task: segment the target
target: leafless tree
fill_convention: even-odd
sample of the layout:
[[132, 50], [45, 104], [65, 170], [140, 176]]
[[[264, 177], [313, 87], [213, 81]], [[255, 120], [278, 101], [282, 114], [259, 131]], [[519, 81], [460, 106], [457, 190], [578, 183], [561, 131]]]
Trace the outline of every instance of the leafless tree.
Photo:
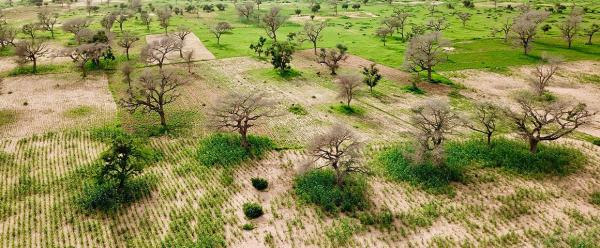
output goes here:
[[222, 35], [228, 32], [234, 28], [227, 22], [219, 22], [211, 28], [211, 31], [217, 40], [217, 44], [220, 45], [220, 39]]
[[143, 10], [140, 14], [140, 21], [146, 26], [147, 30], [150, 30], [150, 25], [152, 21], [152, 17], [150, 16], [148, 12], [144, 11]]
[[255, 9], [254, 7], [254, 3], [250, 2], [246, 2], [246, 3], [236, 5], [236, 9], [239, 15], [246, 18], [246, 20], [249, 20], [252, 15], [253, 14]]
[[338, 14], [338, 5], [339, 5], [341, 1], [339, 0], [329, 0], [328, 2], [331, 6], [334, 11], [334, 15], [337, 16]]
[[423, 149], [428, 151], [432, 151], [436, 149], [440, 149], [447, 135], [451, 134], [456, 127], [460, 124], [458, 116], [448, 105], [446, 102], [438, 99], [431, 99], [412, 109], [413, 114], [411, 117], [411, 123], [417, 130], [417, 138]]
[[394, 9], [393, 17], [396, 19], [397, 24], [396, 31], [401, 33], [401, 40], [405, 40], [404, 30], [408, 19], [412, 15], [403, 9]]
[[463, 28], [464, 26], [465, 28], [467, 21], [469, 21], [471, 19], [472, 15], [471, 13], [465, 12], [460, 12], [458, 13], [457, 14], [458, 18], [461, 20]]
[[172, 13], [171, 9], [167, 8], [162, 8], [164, 9], [157, 10], [156, 14], [158, 18], [160, 25], [165, 31], [165, 34], [168, 34], [168, 28], [170, 24], [170, 19], [172, 15]]
[[139, 40], [139, 37], [136, 36], [129, 32], [124, 32], [122, 35], [122, 36], [117, 43], [119, 46], [125, 49], [126, 57], [128, 61], [130, 59], [129, 52], [130, 48], [134, 45], [133, 44]]
[[92, 11], [94, 7], [92, 1], [93, 0], [87, 0], [85, 1], [86, 7], [86, 9], [88, 13], [88, 16], [90, 16]]
[[472, 130], [486, 135], [487, 146], [491, 145], [491, 139], [493, 135], [496, 131], [498, 122], [501, 116], [501, 108], [490, 102], [477, 102], [474, 107], [474, 112], [467, 121], [465, 119], [465, 126]]
[[132, 80], [131, 75], [134, 71], [135, 70], [135, 66], [131, 63], [124, 63], [120, 68], [121, 73], [123, 74], [124, 80], [127, 84], [128, 86], [128, 90], [132, 89], [132, 84], [131, 86]]
[[100, 22], [102, 27], [108, 32], [110, 32], [113, 26], [115, 21], [116, 21], [117, 15], [113, 13], [109, 12], [102, 18]]
[[446, 60], [446, 58], [443, 54], [443, 48], [450, 46], [450, 42], [442, 38], [442, 34], [436, 32], [426, 34], [413, 37], [410, 41], [405, 53], [404, 63], [403, 65], [405, 69], [415, 72], [427, 71], [427, 78], [430, 83], [432, 80], [432, 71], [434, 66]]
[[532, 86], [534, 91], [538, 96], [542, 96], [545, 92], [546, 87], [548, 86], [552, 78], [555, 74], [563, 61], [563, 59], [559, 57], [547, 55], [548, 54], [543, 54], [541, 63], [535, 66], [533, 73], [534, 79], [532, 82]]
[[337, 44], [335, 49], [327, 49], [321, 48], [320, 52], [317, 59], [318, 63], [326, 65], [330, 70], [332, 75], [336, 75], [336, 71], [339, 67], [339, 62], [346, 60], [348, 56], [347, 53], [347, 47], [341, 44]]
[[515, 18], [511, 30], [515, 35], [516, 43], [523, 47], [524, 53], [526, 56], [531, 49], [531, 44], [534, 39], [537, 32], [538, 27], [539, 23], [540, 23], [548, 17], [548, 13], [541, 11], [531, 10], [526, 12]]
[[380, 38], [384, 45], [385, 46], [386, 46], [387, 38], [393, 34], [394, 30], [386, 26], [381, 26], [383, 27], [380, 27], [376, 30], [375, 35]]
[[388, 17], [383, 19], [381, 22], [381, 24], [385, 25], [387, 27], [391, 30], [398, 30], [401, 24], [399, 21], [399, 19], [393, 16], [392, 17]]
[[327, 25], [326, 22], [314, 22], [310, 21], [312, 22], [306, 22], [304, 25], [303, 29], [300, 34], [300, 41], [309, 41], [312, 43], [313, 47], [314, 54], [317, 55], [317, 42], [322, 38], [321, 34], [324, 29]]
[[48, 53], [49, 51], [47, 44], [45, 42], [41, 41], [34, 42], [34, 41], [23, 40], [16, 43], [15, 48], [15, 54], [17, 57], [17, 63], [22, 64], [29, 63], [27, 62], [32, 62], [32, 72], [35, 73], [37, 72], [37, 63], [38, 59]]
[[309, 150], [317, 160], [324, 160], [325, 164], [320, 167], [330, 167], [335, 171], [336, 177], [336, 185], [341, 188], [344, 186], [346, 176], [352, 173], [368, 173], [367, 169], [361, 166], [359, 153], [360, 143], [356, 141], [355, 136], [351, 130], [340, 124], [335, 124], [328, 132], [315, 136], [309, 146]]
[[177, 91], [180, 87], [187, 83], [185, 79], [179, 76], [176, 71], [160, 70], [157, 74], [146, 70], [139, 79], [139, 84], [128, 90], [128, 97], [120, 100], [120, 104], [132, 113], [138, 110], [140, 110], [145, 113], [154, 112], [158, 114], [160, 118], [160, 123], [163, 128], [166, 129], [167, 125], [165, 113], [165, 106], [177, 100], [180, 95]]
[[260, 92], [253, 92], [244, 94], [238, 93], [234, 93], [222, 99], [212, 111], [212, 121], [214, 126], [219, 129], [224, 129], [238, 132], [241, 137], [241, 145], [250, 154], [251, 145], [248, 141], [248, 135], [249, 129], [257, 125], [258, 121], [263, 119], [277, 116], [278, 114], [273, 111], [274, 103], [267, 99], [267, 94]]
[[191, 68], [192, 68], [194, 62], [193, 58], [194, 51], [192, 50], [193, 51], [188, 51], [183, 54], [183, 58], [187, 66], [188, 72], [188, 73], [192, 74]]
[[[180, 40], [181, 44], [184, 44], [184, 42], [187, 36], [192, 33], [191, 29], [190, 29], [187, 27], [178, 27], [177, 31], [173, 34], [176, 37]], [[180, 59], [181, 58], [183, 58], [183, 45], [182, 45], [179, 50]]]
[[495, 35], [495, 33], [502, 32], [504, 35], [504, 41], [505, 43], [508, 42], [509, 38], [510, 31], [512, 30], [513, 22], [508, 19], [507, 18], [506, 22], [502, 23], [503, 24], [499, 27], [494, 29], [492, 33]]
[[143, 60], [147, 63], [157, 63], [157, 64], [161, 70], [166, 59], [168, 54], [175, 51], [179, 51], [181, 49], [182, 45], [181, 41], [175, 38], [171, 37], [165, 37], [157, 41], [154, 41], [147, 45], [142, 51], [140, 55]]
[[54, 38], [55, 25], [56, 25], [59, 16], [58, 13], [53, 12], [48, 9], [43, 9], [37, 15], [40, 27], [45, 30], [51, 32], [51, 37]]
[[[87, 28], [90, 24], [91, 23], [87, 20], [89, 19], [78, 17], [80, 18], [75, 18], [67, 21], [62, 25], [62, 29], [66, 32], [71, 33], [76, 36], [82, 30]], [[81, 44], [81, 40], [77, 40], [79, 44]]]
[[97, 43], [90, 43], [86, 44], [83, 44], [73, 48], [69, 48], [65, 49], [62, 53], [63, 56], [71, 58], [71, 59], [76, 66], [81, 70], [83, 78], [87, 77], [87, 73], [86, 64], [91, 61], [91, 62], [99, 66], [102, 55], [109, 49], [109, 44]]
[[273, 41], [277, 41], [277, 36], [276, 32], [283, 24], [287, 18], [281, 14], [281, 9], [278, 7], [272, 7], [267, 14], [264, 15], [262, 19], [262, 23], [265, 29], [267, 34]]
[[558, 25], [562, 36], [568, 44], [568, 48], [572, 48], [572, 43], [574, 39], [577, 35], [581, 23], [583, 19], [583, 10], [579, 7], [573, 9], [571, 13], [562, 23]]
[[0, 26], [0, 48], [4, 49], [6, 46], [10, 45], [15, 46], [15, 39], [18, 33], [16, 29], [6, 25], [4, 26]]
[[123, 25], [129, 18], [130, 17], [129, 13], [126, 12], [128, 11], [120, 10], [116, 16], [116, 17], [115, 21], [119, 23], [119, 28], [120, 32], [123, 32]]
[[336, 82], [338, 86], [339, 90], [338, 98], [344, 99], [345, 102], [348, 108], [350, 104], [356, 93], [361, 85], [361, 78], [356, 75], [350, 74], [348, 75], [342, 75], [338, 76]]
[[36, 31], [40, 29], [39, 28], [38, 24], [34, 24], [32, 23], [30, 24], [26, 24], [22, 26], [21, 31], [24, 34], [30, 37], [32, 41], [34, 41], [37, 35], [36, 36]]
[[431, 30], [435, 32], [439, 32], [444, 30], [448, 28], [449, 26], [449, 24], [444, 17], [437, 17], [439, 18], [434, 18], [429, 20], [427, 24], [427, 27]]
[[588, 111], [585, 104], [570, 105], [562, 101], [546, 102], [535, 101], [531, 96], [522, 95], [517, 98], [519, 109], [515, 111], [511, 110], [506, 110], [506, 114], [512, 121], [520, 135], [529, 141], [529, 149], [531, 153], [537, 153], [538, 144], [542, 141], [556, 140], [572, 132], [581, 126], [589, 122], [592, 116], [596, 114]]

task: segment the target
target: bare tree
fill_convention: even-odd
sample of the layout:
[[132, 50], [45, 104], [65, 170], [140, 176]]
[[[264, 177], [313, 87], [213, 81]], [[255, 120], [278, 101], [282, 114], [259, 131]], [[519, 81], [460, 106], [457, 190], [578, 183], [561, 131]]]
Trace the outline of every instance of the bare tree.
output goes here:
[[246, 20], [249, 20], [252, 15], [253, 14], [255, 9], [254, 7], [254, 3], [250, 2], [245, 2], [247, 3], [236, 5], [236, 9], [239, 15], [246, 18]]
[[262, 19], [262, 23], [265, 29], [267, 34], [273, 41], [277, 41], [277, 36], [276, 32], [283, 24], [287, 18], [281, 14], [281, 9], [278, 7], [272, 7], [267, 14], [264, 15]]
[[117, 15], [116, 15], [113, 13], [109, 12], [101, 19], [100, 23], [103, 28], [108, 32], [110, 32], [113, 26], [115, 21], [116, 21]]
[[135, 70], [135, 66], [131, 63], [124, 63], [120, 68], [121, 73], [123, 74], [124, 80], [127, 84], [128, 86], [128, 90], [132, 89], [132, 84], [131, 86], [132, 80], [131, 75], [134, 71]]
[[182, 45], [179, 50], [180, 59], [181, 58], [183, 58], [183, 45], [185, 40], [188, 35], [192, 33], [190, 28], [186, 27], [183, 27], [181, 25], [173, 35], [179, 39]]
[[359, 153], [360, 143], [356, 141], [356, 139], [352, 131], [346, 127], [340, 124], [335, 124], [327, 133], [316, 135], [309, 146], [309, 150], [317, 160], [324, 160], [325, 164], [321, 167], [330, 167], [335, 171], [336, 177], [336, 185], [341, 188], [344, 186], [346, 176], [352, 173], [367, 173], [368, 171], [360, 165]]
[[150, 29], [150, 25], [152, 21], [152, 19], [148, 12], [146, 11], [142, 11], [140, 14], [140, 21], [145, 25], [147, 30], [149, 31]]
[[434, 18], [429, 20], [426, 27], [435, 32], [439, 32], [444, 30], [448, 28], [449, 26], [449, 24], [444, 17], [437, 17], [439, 18]]
[[546, 88], [549, 84], [552, 78], [560, 66], [563, 61], [563, 59], [559, 57], [543, 54], [541, 63], [535, 66], [535, 68], [533, 72], [534, 78], [532, 85], [534, 91], [538, 96], [542, 96], [544, 93]]
[[[76, 18], [69, 20], [64, 23], [63, 22], [62, 29], [66, 32], [71, 33], [76, 36], [82, 30], [87, 28], [90, 24], [90, 22], [85, 18], [83, 18], [79, 17], [81, 18]], [[81, 44], [81, 40], [77, 40], [79, 44]]]
[[586, 43], [586, 45], [592, 45], [592, 40], [595, 33], [600, 32], [600, 25], [594, 23], [584, 30], [585, 35], [588, 36], [588, 40]]
[[339, 67], [339, 62], [344, 61], [348, 58], [347, 54], [347, 47], [341, 44], [337, 44], [335, 49], [327, 49], [321, 48], [320, 52], [317, 59], [318, 63], [326, 65], [330, 70], [332, 75], [336, 75], [336, 71]]
[[336, 84], [337, 82], [339, 88], [339, 92], [338, 97], [344, 100], [348, 108], [349, 106], [350, 108], [350, 104], [361, 84], [361, 80], [359, 76], [355, 75], [341, 75], [337, 77]]
[[227, 33], [233, 29], [233, 27], [227, 22], [220, 22], [218, 23], [212, 27], [210, 31], [211, 31], [217, 40], [217, 44], [220, 45], [220, 39], [223, 34]]
[[174, 71], [160, 70], [157, 74], [146, 70], [139, 79], [139, 84], [133, 88], [128, 90], [128, 97], [120, 100], [120, 104], [132, 113], [138, 110], [146, 113], [150, 112], [154, 112], [158, 114], [160, 118], [160, 123], [163, 128], [166, 129], [167, 125], [165, 113], [165, 106], [177, 100], [180, 95], [177, 91], [179, 87], [183, 86], [187, 81], [183, 78], [178, 76], [178, 73]]
[[539, 102], [534, 100], [529, 96], [524, 95], [518, 97], [519, 110], [514, 111], [510, 110], [506, 110], [506, 114], [512, 121], [520, 135], [529, 141], [529, 149], [531, 153], [537, 153], [539, 142], [543, 141], [556, 140], [572, 132], [581, 126], [589, 122], [591, 116], [597, 114], [591, 112], [586, 109], [586, 105], [581, 103], [573, 106], [561, 101], [549, 102]]
[[15, 39], [17, 35], [18, 31], [14, 28], [4, 25], [6, 26], [0, 26], [0, 48], [3, 49], [7, 46], [10, 45], [15, 46]]
[[128, 20], [130, 16], [128, 12], [127, 14], [127, 11], [121, 10], [116, 16], [116, 17], [115, 21], [119, 23], [119, 28], [120, 32], [123, 32], [123, 24]]
[[577, 35], [581, 23], [583, 19], [583, 10], [580, 8], [574, 8], [571, 13], [562, 23], [558, 25], [562, 36], [568, 44], [568, 48], [572, 48], [572, 43], [574, 39]]
[[418, 141], [424, 150], [432, 151], [436, 149], [441, 149], [441, 146], [446, 138], [446, 136], [452, 133], [455, 127], [459, 125], [458, 116], [455, 112], [451, 110], [447, 103], [438, 99], [431, 99], [426, 102], [412, 109], [413, 114], [411, 117], [411, 123], [418, 131], [417, 135]]
[[470, 116], [469, 120], [465, 120], [465, 126], [472, 130], [486, 135], [487, 146], [491, 145], [491, 139], [493, 135], [497, 129], [497, 124], [500, 118], [501, 110], [498, 106], [490, 102], [479, 102], [475, 104], [474, 113]]
[[510, 31], [512, 30], [513, 22], [510, 21], [510, 19], [507, 19], [506, 22], [502, 23], [502, 24], [499, 28], [495, 28], [492, 32], [493, 35], [495, 35], [495, 33], [502, 32], [504, 35], [504, 41], [505, 43], [508, 42], [509, 38]]
[[375, 35], [380, 38], [380, 39], [383, 43], [385, 47], [386, 46], [387, 38], [393, 34], [394, 30], [386, 26], [381, 26], [383, 27], [380, 27], [376, 30]]
[[157, 41], [154, 41], [146, 46], [142, 51], [140, 55], [143, 60], [147, 63], [157, 63], [157, 64], [161, 70], [166, 59], [168, 54], [172, 52], [177, 51], [181, 49], [182, 45], [181, 41], [175, 38], [171, 37], [165, 37]]
[[87, 77], [87, 73], [86, 64], [90, 61], [98, 66], [100, 63], [100, 59], [103, 55], [109, 48], [109, 44], [97, 43], [89, 43], [80, 45], [74, 48], [69, 48], [65, 49], [62, 53], [63, 56], [71, 58], [73, 62], [80, 69], [82, 73], [83, 78]]
[[21, 31], [24, 34], [30, 37], [32, 41], [34, 41], [37, 35], [36, 36], [36, 31], [40, 29], [39, 28], [38, 24], [33, 24], [33, 23], [31, 24], [26, 24], [22, 26]]
[[465, 28], [467, 21], [469, 21], [471, 19], [472, 15], [471, 13], [464, 12], [460, 12], [458, 13], [457, 14], [458, 18], [461, 20], [463, 28], [464, 26]]
[[124, 32], [122, 35], [122, 36], [117, 43], [119, 46], [125, 49], [126, 56], [127, 60], [130, 60], [129, 51], [133, 44], [139, 40], [139, 37], [136, 36], [129, 32]]
[[537, 32], [538, 27], [539, 23], [540, 23], [548, 17], [548, 13], [540, 11], [531, 10], [526, 12], [515, 18], [511, 30], [515, 34], [515, 38], [518, 44], [523, 47], [524, 53], [526, 56], [531, 49], [531, 44], [534, 39]]
[[15, 43], [15, 54], [17, 57], [17, 63], [22, 64], [29, 63], [27, 62], [32, 62], [32, 73], [37, 73], [37, 63], [38, 59], [48, 53], [49, 49], [46, 43], [42, 41], [35, 42], [33, 41], [23, 40]]
[[158, 18], [160, 25], [165, 31], [165, 34], [168, 34], [168, 28], [170, 24], [170, 19], [172, 15], [172, 13], [171, 9], [167, 8], [162, 8], [164, 9], [157, 10], [156, 14]]
[[274, 103], [267, 99], [267, 94], [260, 92], [253, 92], [245, 94], [234, 93], [222, 99], [213, 110], [212, 117], [213, 124], [216, 128], [236, 131], [240, 134], [242, 147], [250, 154], [252, 154], [250, 151], [251, 145], [248, 140], [248, 135], [249, 129], [257, 125], [259, 120], [271, 117], [274, 117], [278, 115], [273, 111]]
[[323, 30], [327, 25], [326, 22], [314, 22], [310, 21], [312, 22], [307, 22], [305, 23], [302, 31], [301, 30], [300, 41], [309, 41], [312, 43], [313, 47], [314, 54], [317, 55], [317, 42], [322, 38], [321, 34]]
[[40, 27], [45, 30], [51, 32], [51, 37], [54, 38], [55, 25], [57, 22], [59, 17], [58, 13], [53, 12], [48, 9], [43, 9], [37, 15]]
[[451, 45], [448, 40], [443, 39], [441, 33], [436, 32], [426, 34], [413, 37], [410, 41], [405, 53], [404, 63], [403, 65], [405, 69], [415, 72], [427, 71], [427, 80], [432, 83], [432, 75], [433, 67], [440, 63], [445, 61], [446, 57], [443, 54], [443, 48]]
[[396, 31], [401, 33], [401, 40], [405, 40], [405, 36], [404, 32], [405, 28], [408, 18], [412, 15], [405, 10], [396, 8], [393, 12], [393, 17], [396, 18], [397, 25], [396, 27]]
[[193, 58], [194, 51], [192, 50], [193, 51], [188, 51], [184, 53], [183, 58], [187, 66], [188, 72], [188, 73], [192, 74], [191, 68], [192, 68], [194, 62]]
[[338, 5], [339, 5], [341, 1], [339, 0], [329, 0], [328, 2], [331, 6], [334, 11], [334, 15], [337, 16], [338, 14]]

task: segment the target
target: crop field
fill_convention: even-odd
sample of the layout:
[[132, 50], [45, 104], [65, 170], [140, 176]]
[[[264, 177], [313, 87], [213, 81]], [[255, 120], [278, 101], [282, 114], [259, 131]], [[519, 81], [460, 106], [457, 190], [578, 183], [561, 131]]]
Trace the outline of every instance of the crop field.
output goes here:
[[561, 247], [600, 248], [600, 2], [593, 0], [475, 1], [316, 1], [90, 0], [78, 1], [0, 0], [0, 247]]

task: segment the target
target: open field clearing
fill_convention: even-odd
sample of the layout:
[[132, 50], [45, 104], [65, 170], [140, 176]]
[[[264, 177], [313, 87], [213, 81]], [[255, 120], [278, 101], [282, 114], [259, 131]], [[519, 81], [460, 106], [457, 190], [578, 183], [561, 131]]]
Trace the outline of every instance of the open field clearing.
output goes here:
[[600, 242], [600, 6], [595, 0], [564, 2], [554, 0], [522, 1], [455, 0], [435, 1], [180, 1], [168, 0], [60, 1], [0, 1], [0, 247], [268, 247], [498, 247], [597, 248]]

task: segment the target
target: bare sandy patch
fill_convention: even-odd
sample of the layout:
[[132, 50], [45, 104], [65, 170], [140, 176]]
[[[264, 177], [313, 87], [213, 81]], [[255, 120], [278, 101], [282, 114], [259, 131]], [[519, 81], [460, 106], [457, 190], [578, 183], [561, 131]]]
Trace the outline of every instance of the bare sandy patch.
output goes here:
[[[196, 61], [203, 60], [211, 60], [216, 58], [203, 44], [200, 40], [194, 33], [190, 33], [190, 34], [186, 36], [183, 46], [183, 53], [191, 51], [193, 52], [192, 59]], [[181, 60], [179, 52], [173, 52], [167, 56], [167, 63], [170, 63]], [[159, 40], [166, 36], [163, 35], [150, 35], [146, 36], [146, 43], [151, 43]]]
[[[17, 112], [17, 121], [0, 129], [0, 137], [20, 137], [73, 127], [107, 122], [114, 118], [116, 110], [116, 105], [108, 89], [107, 79], [103, 76], [91, 76], [84, 80], [73, 74], [58, 74], [52, 75], [13, 77], [5, 79], [6, 90], [13, 93], [0, 96], [0, 105], [2, 109], [13, 110]], [[73, 116], [64, 115], [70, 111], [74, 112]]]
[[357, 12], [348, 12], [344, 13], [344, 16], [346, 16], [350, 18], [369, 18], [380, 17], [370, 12], [363, 11], [359, 11]]
[[299, 15], [292, 15], [294, 16], [290, 16], [288, 20], [292, 22], [303, 24], [310, 21], [323, 21], [331, 19], [333, 17], [321, 16], [314, 16], [313, 20], [309, 15], [303, 15], [297, 16]]

